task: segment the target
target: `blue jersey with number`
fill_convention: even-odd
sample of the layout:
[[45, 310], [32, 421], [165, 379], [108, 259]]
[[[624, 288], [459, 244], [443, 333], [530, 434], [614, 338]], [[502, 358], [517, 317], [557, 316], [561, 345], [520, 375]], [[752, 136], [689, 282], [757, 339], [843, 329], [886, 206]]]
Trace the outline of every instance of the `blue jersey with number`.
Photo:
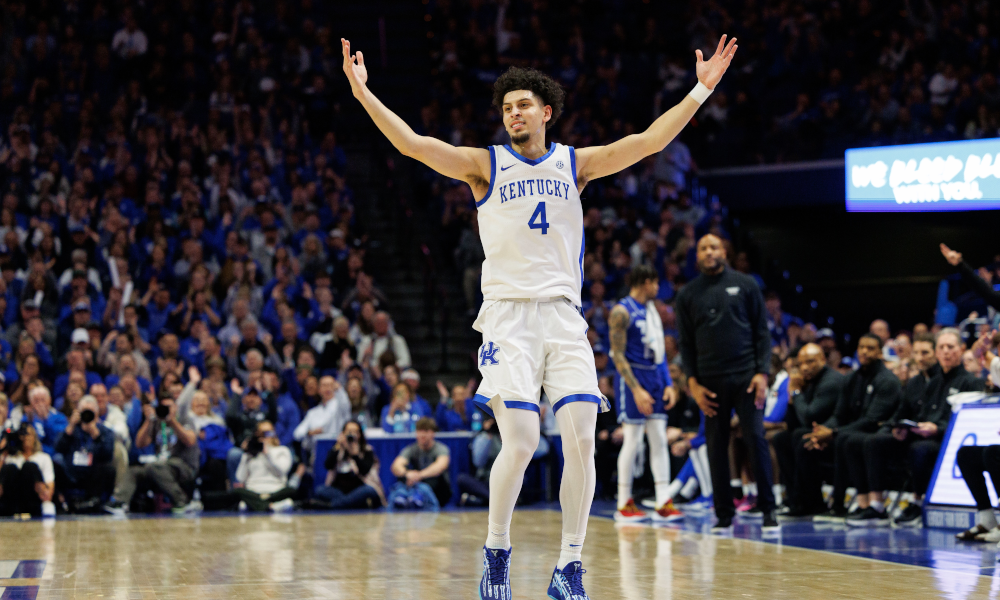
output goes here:
[[548, 153], [536, 159], [527, 159], [507, 145], [490, 147], [491, 165], [490, 187], [485, 197], [477, 202], [480, 233], [485, 254], [482, 276], [482, 291], [485, 300], [557, 297], [567, 297], [576, 307], [581, 305], [582, 270], [584, 247], [583, 214], [576, 178], [576, 162], [574, 148], [552, 142]]
[[631, 296], [627, 296], [618, 303], [629, 312], [629, 324], [627, 330], [627, 339], [625, 351], [625, 357], [631, 365], [651, 369], [656, 368], [655, 355], [652, 345], [656, 335], [663, 339], [663, 331], [652, 331], [646, 318], [647, 312], [646, 306], [639, 303]]

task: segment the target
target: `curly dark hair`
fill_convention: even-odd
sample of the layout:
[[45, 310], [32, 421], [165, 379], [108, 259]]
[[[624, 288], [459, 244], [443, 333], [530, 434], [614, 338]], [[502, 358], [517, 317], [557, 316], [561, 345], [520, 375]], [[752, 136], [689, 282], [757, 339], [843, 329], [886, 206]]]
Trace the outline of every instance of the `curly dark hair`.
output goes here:
[[551, 107], [552, 113], [551, 119], [546, 123], [546, 129], [550, 128], [557, 120], [562, 113], [565, 97], [565, 92], [558, 82], [544, 73], [532, 68], [523, 68], [512, 66], [495, 81], [494, 86], [493, 104], [502, 111], [503, 101], [506, 94], [512, 91], [521, 90], [529, 90], [541, 100], [543, 106], [547, 105]]

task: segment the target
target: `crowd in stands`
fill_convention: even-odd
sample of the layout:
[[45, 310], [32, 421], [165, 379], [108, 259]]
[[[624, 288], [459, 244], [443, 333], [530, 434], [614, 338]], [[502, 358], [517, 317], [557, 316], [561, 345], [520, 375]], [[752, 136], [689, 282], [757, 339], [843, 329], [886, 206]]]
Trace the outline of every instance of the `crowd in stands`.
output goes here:
[[[694, 85], [694, 48], [711, 52], [723, 32], [739, 39], [740, 59], [683, 136], [700, 166], [770, 163], [840, 157], [850, 147], [996, 137], [1000, 131], [1000, 6], [985, 0], [803, 1], [799, 2], [727, 0], [685, 3], [654, 2], [630, 5], [598, 0], [471, 0], [435, 0], [432, 4], [430, 28], [435, 77], [431, 96], [422, 113], [423, 128], [457, 144], [476, 146], [506, 143], [499, 117], [489, 106], [489, 88], [500, 71], [511, 65], [534, 67], [555, 76], [568, 92], [566, 118], [551, 129], [559, 141], [574, 146], [600, 145], [642, 128], [682, 98]], [[670, 162], [691, 159], [683, 153], [669, 153], [630, 170], [633, 179], [651, 168], [663, 172], [654, 181], [669, 182]], [[615, 186], [618, 194], [649, 196], [651, 189], [627, 184], [628, 171]]]
[[[449, 448], [434, 439], [434, 431], [470, 431], [473, 470], [457, 478], [463, 504], [486, 502], [490, 468], [502, 442], [494, 425], [470, 401], [476, 383], [439, 389], [441, 399], [423, 399], [407, 342], [394, 328], [388, 299], [371, 275], [365, 226], [356, 217], [333, 106], [345, 97], [328, 6], [315, 0], [129, 4], [3, 0], [0, 66], [0, 425], [0, 515], [106, 511], [323, 508], [432, 508], [452, 501]], [[671, 451], [679, 467], [701, 447], [698, 409], [684, 389], [671, 301], [695, 274], [694, 240], [711, 231], [726, 241], [732, 268], [754, 275], [747, 254], [731, 246], [721, 205], [693, 203], [689, 186], [698, 166], [834, 156], [851, 145], [996, 136], [998, 115], [996, 7], [987, 2], [825, 3], [693, 3], [684, 19], [668, 20], [656, 10], [615, 19], [608, 2], [434, 1], [431, 6], [433, 78], [417, 130], [460, 145], [506, 144], [499, 115], [489, 104], [493, 79], [508, 65], [534, 66], [557, 76], [569, 92], [566, 116], [550, 131], [557, 141], [582, 147], [631, 134], [679, 99], [694, 83], [689, 54], [724, 29], [741, 37], [743, 67], [708, 102], [685, 138], [612, 178], [590, 182], [585, 192], [584, 306], [603, 392], [613, 398], [606, 319], [634, 265], [651, 264], [660, 276], [658, 307], [665, 330], [667, 356], [681, 399], [671, 414]], [[784, 313], [777, 293], [766, 291], [775, 367], [767, 425], [790, 515], [824, 514], [843, 519], [846, 508], [819, 495], [821, 483], [858, 490], [858, 519], [884, 521], [884, 492], [895, 487], [899, 473], [861, 459], [869, 448], [907, 459], [915, 493], [922, 494], [950, 411], [944, 392], [985, 388], [995, 346], [989, 338], [934, 325], [893, 332], [880, 320], [854, 349], [841, 346], [833, 332]], [[440, 244], [454, 260], [469, 312], [477, 311], [483, 252], [469, 188], [426, 174], [441, 207]], [[398, 484], [385, 490], [367, 433], [376, 428], [417, 438], [389, 466]], [[612, 414], [599, 421], [598, 494], [611, 495], [621, 432]], [[677, 498], [711, 494], [697, 463], [690, 484], [678, 474]], [[752, 506], [752, 485], [735, 442], [733, 476], [745, 490], [744, 507]], [[336, 441], [326, 456], [315, 452], [324, 438]], [[326, 480], [311, 480], [316, 464], [326, 467]], [[544, 436], [536, 458], [549, 452]]]
[[[318, 488], [317, 501], [334, 507], [385, 504], [363, 431], [380, 425], [393, 432], [411, 432], [430, 423], [469, 428], [471, 410], [455, 413], [450, 400], [434, 409], [416, 393], [420, 380], [366, 257], [368, 236], [355, 214], [344, 149], [338, 144], [336, 103], [343, 99], [342, 58], [331, 32], [331, 5], [311, 0], [269, 3], [251, 1], [114, 3], [3, 1], [0, 34], [0, 375], [0, 514], [70, 511], [224, 508], [282, 509]], [[339, 466], [327, 481], [309, 481], [315, 462]], [[317, 438], [339, 439], [329, 456], [314, 456]]]

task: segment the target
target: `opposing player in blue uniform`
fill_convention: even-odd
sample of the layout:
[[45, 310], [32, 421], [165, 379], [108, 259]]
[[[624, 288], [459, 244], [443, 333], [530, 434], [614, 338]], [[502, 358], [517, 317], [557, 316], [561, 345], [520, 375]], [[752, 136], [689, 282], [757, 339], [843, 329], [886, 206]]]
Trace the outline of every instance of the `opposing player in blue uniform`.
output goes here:
[[649, 441], [651, 470], [654, 478], [656, 505], [652, 520], [666, 522], [683, 518], [682, 513], [675, 508], [668, 494], [670, 479], [670, 461], [667, 448], [667, 413], [676, 403], [677, 393], [672, 383], [666, 363], [663, 325], [654, 303], [659, 288], [657, 272], [651, 267], [641, 264], [632, 270], [628, 279], [630, 293], [612, 309], [609, 319], [611, 357], [616, 367], [615, 388], [618, 410], [618, 419], [623, 429], [623, 442], [618, 461], [618, 508], [614, 520], [621, 522], [638, 522], [649, 518], [645, 512], [635, 506], [632, 496], [633, 470], [644, 432]]
[[467, 182], [474, 196], [485, 257], [482, 272], [483, 304], [473, 327], [484, 335], [478, 359], [483, 379], [474, 398], [476, 405], [494, 415], [504, 443], [490, 473], [489, 532], [483, 550], [483, 575], [478, 592], [481, 600], [510, 600], [510, 522], [526, 468], [538, 444], [540, 432], [539, 401], [542, 387], [550, 400], [563, 442], [564, 465], [560, 489], [563, 523], [560, 553], [546, 594], [554, 600], [589, 600], [583, 585], [582, 550], [596, 483], [594, 456], [596, 420], [599, 409], [610, 409], [598, 386], [593, 352], [586, 335], [588, 325], [580, 312], [584, 245], [583, 213], [580, 193], [591, 180], [615, 174], [664, 149], [691, 119], [727, 71], [738, 46], [723, 35], [714, 55], [706, 61], [701, 50], [695, 50], [698, 85], [680, 102], [655, 120], [646, 130], [604, 146], [577, 149], [546, 141], [546, 132], [561, 114], [566, 93], [554, 79], [534, 69], [511, 67], [494, 82], [494, 104], [500, 113], [511, 143], [487, 148], [455, 147], [436, 138], [419, 135], [375, 97], [367, 85], [368, 74], [361, 51], [352, 55], [349, 41], [342, 39], [343, 67], [353, 93], [380, 130], [399, 151], [447, 177]]

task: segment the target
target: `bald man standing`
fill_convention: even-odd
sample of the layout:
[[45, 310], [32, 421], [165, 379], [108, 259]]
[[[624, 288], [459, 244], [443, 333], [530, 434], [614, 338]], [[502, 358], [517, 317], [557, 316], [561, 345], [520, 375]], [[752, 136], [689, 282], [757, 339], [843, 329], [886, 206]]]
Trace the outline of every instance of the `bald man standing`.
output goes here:
[[813, 423], [823, 423], [833, 415], [848, 378], [827, 365], [825, 353], [819, 345], [811, 343], [802, 347], [797, 356], [798, 369], [789, 376], [789, 408], [785, 415], [786, 429], [775, 434], [772, 440], [788, 496], [789, 517], [802, 517], [813, 516], [826, 510], [825, 505], [805, 506], [798, 479], [794, 454], [795, 442], [803, 439], [813, 431]]
[[723, 243], [719, 237], [709, 234], [699, 240], [697, 246], [697, 265], [701, 275], [683, 287], [677, 296], [676, 311], [683, 370], [688, 377], [689, 390], [705, 416], [705, 433], [714, 492], [715, 511], [718, 522], [712, 530], [721, 532], [731, 527], [735, 509], [731, 497], [729, 463], [730, 420], [733, 412], [737, 414], [753, 467], [758, 489], [757, 507], [746, 516], [762, 517], [765, 530], [779, 527], [774, 514], [770, 453], [763, 427], [763, 410], [766, 400], [771, 353], [771, 340], [763, 295], [755, 280], [728, 267]]

